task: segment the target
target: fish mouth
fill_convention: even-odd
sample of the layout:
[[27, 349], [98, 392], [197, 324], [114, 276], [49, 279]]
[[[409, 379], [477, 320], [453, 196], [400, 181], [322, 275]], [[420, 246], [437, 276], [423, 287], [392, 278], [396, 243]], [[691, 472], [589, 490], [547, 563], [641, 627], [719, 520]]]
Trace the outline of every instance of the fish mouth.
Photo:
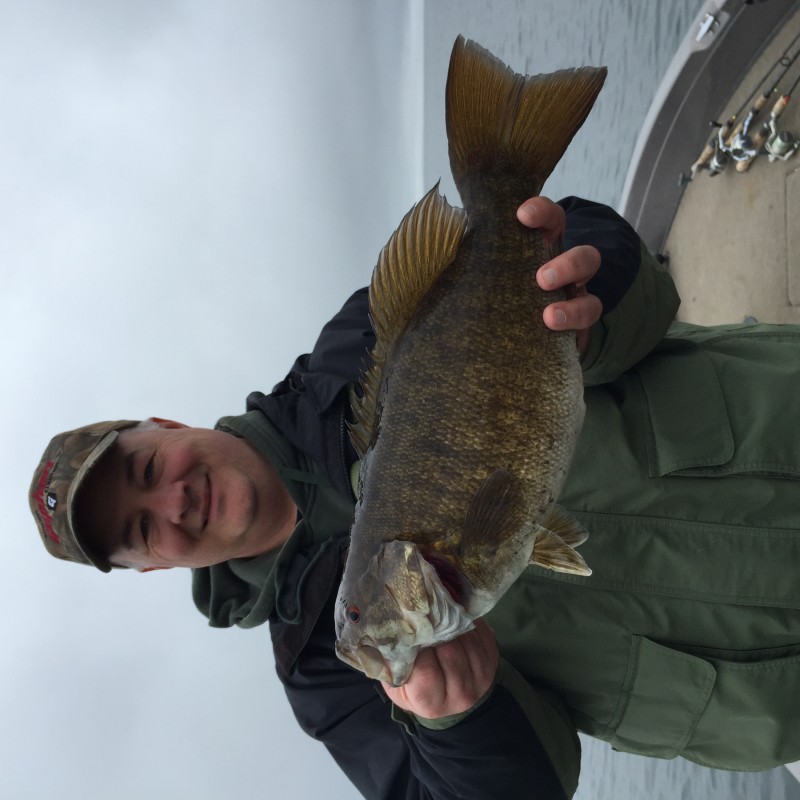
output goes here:
[[[381, 582], [378, 587], [370, 587], [381, 600], [380, 616], [386, 624], [374, 628], [363, 624], [357, 629], [347, 623], [344, 612], [345, 602], [340, 598], [336, 616], [336, 653], [341, 660], [371, 678], [396, 687], [407, 683], [412, 674], [419, 649], [450, 641], [473, 627], [472, 620], [460, 601], [471, 596], [471, 584], [450, 561], [436, 553], [423, 556], [417, 543], [395, 540], [384, 544], [367, 571], [372, 580]], [[379, 631], [378, 637], [371, 635]]]
[[368, 678], [381, 681], [396, 686], [401, 685], [407, 681], [408, 675], [398, 682], [391, 669], [377, 648], [363, 643], [356, 645], [347, 645], [338, 641], [334, 644], [337, 656], [343, 661], [352, 667], [364, 673]]

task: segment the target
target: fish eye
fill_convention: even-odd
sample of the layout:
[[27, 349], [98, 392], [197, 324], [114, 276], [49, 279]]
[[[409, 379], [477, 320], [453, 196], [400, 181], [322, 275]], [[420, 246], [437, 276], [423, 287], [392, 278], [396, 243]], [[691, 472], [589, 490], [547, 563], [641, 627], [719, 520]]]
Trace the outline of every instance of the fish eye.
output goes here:
[[353, 623], [358, 623], [360, 619], [361, 613], [358, 607], [354, 605], [349, 605], [346, 610], [346, 616], [349, 621]]

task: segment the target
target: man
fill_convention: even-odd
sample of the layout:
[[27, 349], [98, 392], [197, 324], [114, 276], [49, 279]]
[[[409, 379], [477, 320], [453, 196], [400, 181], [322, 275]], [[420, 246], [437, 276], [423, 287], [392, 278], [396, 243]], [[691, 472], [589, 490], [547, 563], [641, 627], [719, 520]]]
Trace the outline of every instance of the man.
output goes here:
[[549, 328], [578, 330], [587, 392], [587, 419], [561, 503], [592, 532], [583, 552], [595, 573], [586, 579], [528, 569], [483, 623], [453, 642], [421, 652], [409, 682], [401, 688], [381, 687], [335, 659], [332, 610], [352, 516], [358, 463], [345, 433], [349, 394], [372, 342], [364, 291], [355, 293], [272, 394], [251, 393], [244, 416], [222, 418], [214, 431], [191, 429], [169, 421], [107, 423], [55, 437], [34, 476], [30, 502], [44, 542], [52, 554], [101, 568], [192, 567], [194, 601], [214, 626], [252, 627], [269, 620], [278, 671], [301, 727], [324, 744], [365, 797], [570, 797], [577, 786], [579, 755], [576, 727], [630, 751], [665, 757], [680, 755], [714, 766], [760, 770], [800, 757], [795, 676], [800, 658], [800, 600], [792, 569], [798, 555], [797, 492], [800, 452], [796, 426], [776, 425], [777, 409], [800, 384], [796, 355], [799, 331], [789, 328], [680, 329], [661, 343], [679, 302], [668, 275], [646, 254], [633, 230], [609, 209], [572, 198], [558, 206], [538, 197], [518, 210], [519, 221], [556, 238], [567, 224], [564, 253], [539, 269], [537, 279], [544, 289], [576, 283], [578, 296], [544, 310]]

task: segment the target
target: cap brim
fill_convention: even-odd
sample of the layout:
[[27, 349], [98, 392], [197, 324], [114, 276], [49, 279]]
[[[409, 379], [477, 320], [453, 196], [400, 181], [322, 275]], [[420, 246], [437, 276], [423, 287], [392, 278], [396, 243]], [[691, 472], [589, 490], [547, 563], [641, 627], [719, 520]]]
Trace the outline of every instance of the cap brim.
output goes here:
[[119, 430], [112, 430], [103, 437], [84, 461], [76, 473], [69, 490], [67, 498], [67, 511], [69, 524], [74, 536], [75, 541], [81, 551], [88, 561], [103, 572], [110, 572], [112, 568], [108, 561], [99, 557], [87, 548], [79, 533], [74, 516], [75, 500], [85, 479], [92, 469], [115, 442], [119, 434]]

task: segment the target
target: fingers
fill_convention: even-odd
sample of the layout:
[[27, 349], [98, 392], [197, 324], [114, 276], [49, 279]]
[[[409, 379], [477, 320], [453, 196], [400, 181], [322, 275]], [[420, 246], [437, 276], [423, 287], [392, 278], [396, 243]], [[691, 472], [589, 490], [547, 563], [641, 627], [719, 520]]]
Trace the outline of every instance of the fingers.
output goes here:
[[548, 305], [543, 312], [543, 319], [546, 326], [553, 330], [571, 330], [582, 331], [591, 327], [602, 316], [602, 304], [599, 298], [587, 293], [585, 285], [597, 272], [600, 266], [601, 258], [598, 250], [590, 246], [577, 246], [556, 257], [542, 266], [537, 273], [537, 282], [544, 290], [551, 290], [567, 286], [575, 286], [575, 296], [565, 300]]
[[517, 217], [520, 222], [528, 227], [539, 229], [546, 241], [551, 242], [558, 240], [565, 230], [566, 218], [564, 210], [558, 205], [547, 198], [539, 196], [525, 201], [517, 211]]
[[542, 265], [537, 273], [537, 282], [542, 289], [552, 290], [573, 284], [580, 286], [589, 281], [599, 270], [601, 259], [600, 253], [596, 248], [586, 245], [579, 245], [564, 252]]
[[499, 652], [494, 634], [486, 623], [477, 619], [475, 629], [453, 641], [433, 649], [445, 679], [446, 686], [447, 714], [459, 713], [472, 707], [492, 686], [499, 663]]
[[384, 683], [386, 694], [398, 706], [426, 718], [437, 718], [467, 711], [491, 688], [499, 663], [499, 654], [494, 633], [482, 620], [477, 620], [475, 629], [454, 640], [434, 647], [421, 650], [417, 657], [411, 677], [403, 687], [392, 687]]
[[[602, 314], [602, 304], [599, 298], [587, 293], [585, 285], [599, 271], [601, 260], [600, 252], [592, 246], [576, 246], [555, 257], [540, 267], [536, 276], [537, 282], [541, 288], [550, 291], [565, 287], [575, 287], [574, 295], [565, 300], [550, 304], [544, 309], [543, 320], [546, 326], [553, 330], [575, 330], [579, 352], [583, 354], [588, 347], [590, 327], [599, 320]], [[539, 229], [546, 241], [554, 242], [564, 233], [567, 218], [562, 208], [545, 197], [534, 197], [524, 202], [517, 210], [517, 219], [528, 227]]]
[[446, 715], [439, 712], [446, 707], [446, 684], [445, 677], [436, 654], [433, 648], [427, 648], [419, 651], [415, 661], [412, 673], [408, 681], [402, 686], [394, 687], [390, 684], [382, 683], [385, 693], [394, 704], [414, 714], [431, 719]]
[[397, 706], [426, 718], [435, 718], [441, 714], [435, 713], [445, 705], [446, 691], [444, 676], [436, 654], [432, 648], [425, 648], [418, 653], [411, 676], [406, 684], [396, 688], [383, 682], [384, 689], [387, 695]]
[[563, 330], [572, 330], [581, 331], [589, 328], [600, 319], [602, 312], [602, 303], [596, 296], [587, 294], [583, 288], [583, 293], [566, 301], [551, 304], [544, 309], [543, 316], [543, 321], [549, 329], [558, 331]]

